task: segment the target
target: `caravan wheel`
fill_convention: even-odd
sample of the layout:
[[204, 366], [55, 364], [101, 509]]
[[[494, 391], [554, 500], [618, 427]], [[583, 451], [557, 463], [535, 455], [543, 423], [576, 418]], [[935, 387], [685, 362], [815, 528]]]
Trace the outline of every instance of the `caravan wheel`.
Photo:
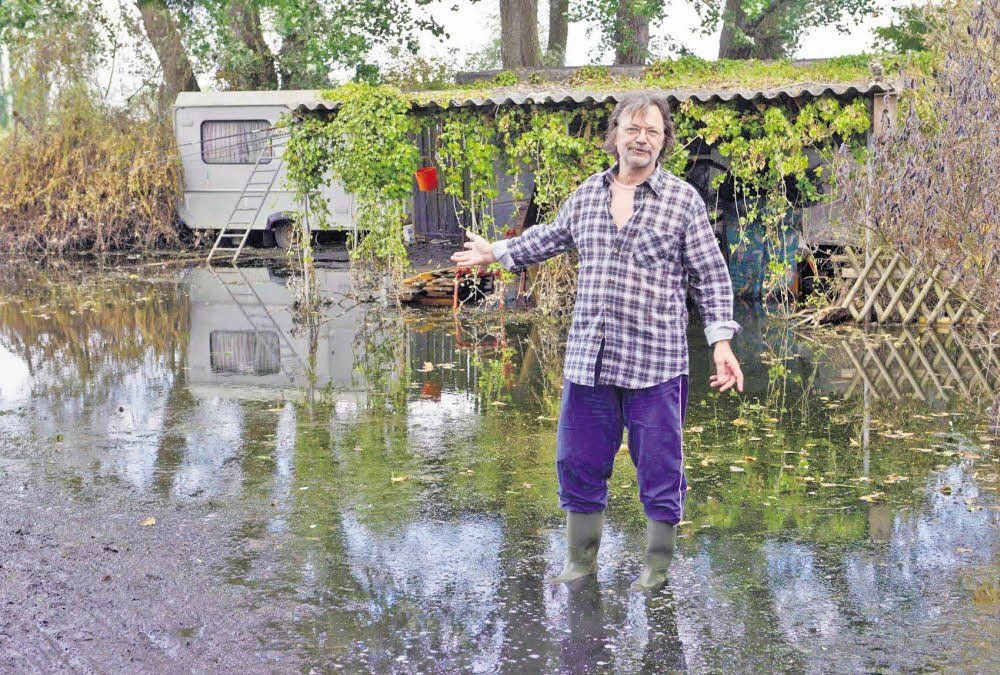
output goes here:
[[293, 224], [287, 221], [283, 221], [274, 225], [273, 232], [276, 246], [283, 250], [287, 250], [291, 248], [293, 244], [293, 237], [294, 233]]

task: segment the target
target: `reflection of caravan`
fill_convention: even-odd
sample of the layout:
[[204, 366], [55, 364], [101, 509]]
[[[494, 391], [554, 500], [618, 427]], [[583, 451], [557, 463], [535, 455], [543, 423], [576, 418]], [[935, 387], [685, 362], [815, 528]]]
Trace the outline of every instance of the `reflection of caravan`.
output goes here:
[[[269, 268], [236, 268], [216, 269], [194, 268], [184, 278], [190, 289], [190, 321], [188, 351], [188, 380], [195, 395], [233, 397], [261, 400], [296, 396], [309, 385], [310, 364], [314, 361], [315, 388], [330, 386], [337, 391], [350, 392], [359, 388], [353, 377], [355, 334], [360, 308], [349, 309], [340, 315], [325, 315], [311, 336], [308, 327], [293, 327], [292, 313], [293, 294], [283, 278], [275, 277]], [[346, 296], [351, 290], [348, 270], [317, 269], [317, 283], [326, 297]], [[315, 355], [310, 355], [310, 345], [315, 345]]]
[[[282, 156], [288, 137], [286, 130], [274, 127], [284, 115], [302, 103], [319, 99], [316, 91], [256, 91], [252, 92], [183, 92], [178, 95], [173, 112], [175, 133], [183, 168], [184, 194], [179, 209], [182, 220], [193, 230], [219, 230], [240, 222], [241, 216], [251, 221], [248, 229], [263, 232], [263, 243], [286, 246], [290, 243], [292, 214], [300, 208], [288, 186]], [[339, 184], [330, 182], [322, 188], [322, 196], [330, 206], [329, 225], [336, 229], [350, 229], [354, 224], [353, 200]], [[263, 193], [263, 203], [254, 196]]]

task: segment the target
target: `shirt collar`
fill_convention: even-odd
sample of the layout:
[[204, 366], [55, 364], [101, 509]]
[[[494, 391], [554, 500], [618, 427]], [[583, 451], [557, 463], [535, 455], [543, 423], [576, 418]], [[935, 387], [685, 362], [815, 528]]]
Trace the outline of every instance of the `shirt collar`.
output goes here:
[[[661, 166], [659, 161], [656, 161], [656, 167], [653, 172], [641, 185], [646, 185], [658, 196], [662, 196], [666, 186], [667, 179], [666, 172]], [[618, 173], [619, 169], [619, 163], [615, 162], [611, 167], [604, 172], [602, 176], [605, 186], [609, 185], [613, 179]]]

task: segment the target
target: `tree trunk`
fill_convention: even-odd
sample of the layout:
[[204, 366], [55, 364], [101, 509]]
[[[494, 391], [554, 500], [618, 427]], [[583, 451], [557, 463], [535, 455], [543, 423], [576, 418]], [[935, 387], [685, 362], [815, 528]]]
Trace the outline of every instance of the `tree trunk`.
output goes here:
[[546, 53], [546, 65], [550, 67], [564, 67], [569, 23], [568, 18], [569, 0], [549, 0], [549, 24], [548, 41]]
[[178, 92], [200, 90], [195, 74], [182, 43], [179, 29], [164, 0], [136, 0], [136, 5], [140, 13], [145, 32], [157, 56], [161, 69], [163, 81], [160, 88], [161, 102], [167, 105], [172, 104]]
[[649, 17], [636, 12], [634, 8], [635, 0], [620, 0], [615, 18], [615, 42], [616, 48], [615, 65], [643, 65], [646, 61], [650, 36], [649, 31]]
[[501, 53], [502, 67], [506, 69], [524, 67], [540, 67], [540, 50], [537, 23], [537, 0], [500, 0], [501, 32]]
[[278, 82], [274, 56], [264, 40], [263, 36], [258, 5], [254, 0], [229, 0], [227, 14], [230, 21], [229, 28], [235, 38], [246, 51], [246, 59], [237, 61], [226, 78], [230, 85], [235, 89], [258, 90], [278, 89]]
[[722, 32], [720, 38], [719, 59], [759, 59], [764, 60], [779, 59], [788, 56], [786, 43], [780, 32], [779, 22], [782, 11], [787, 11], [786, 3], [781, 0], [771, 0], [768, 7], [762, 15], [753, 20], [749, 20], [742, 7], [744, 0], [727, 0], [724, 15]]
[[750, 45], [739, 37], [746, 27], [746, 15], [742, 8], [742, 0], [726, 0], [726, 6], [724, 11], [718, 58], [723, 59], [750, 59]]

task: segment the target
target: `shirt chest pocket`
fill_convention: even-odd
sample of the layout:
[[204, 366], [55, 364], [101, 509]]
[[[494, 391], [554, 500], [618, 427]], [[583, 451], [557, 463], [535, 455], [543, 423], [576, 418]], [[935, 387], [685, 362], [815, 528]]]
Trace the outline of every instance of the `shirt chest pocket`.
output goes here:
[[660, 267], [676, 259], [680, 254], [680, 243], [675, 233], [652, 228], [648, 228], [640, 231], [632, 250], [632, 262], [639, 267], [648, 268]]

